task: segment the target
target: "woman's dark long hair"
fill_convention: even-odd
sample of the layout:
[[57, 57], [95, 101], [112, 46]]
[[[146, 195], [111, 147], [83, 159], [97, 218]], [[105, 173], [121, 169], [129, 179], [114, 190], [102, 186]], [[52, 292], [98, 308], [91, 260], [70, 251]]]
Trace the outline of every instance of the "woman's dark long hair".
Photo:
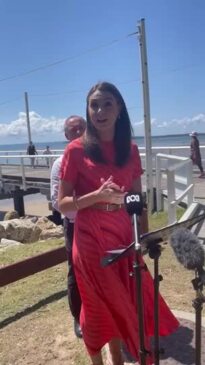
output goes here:
[[126, 164], [130, 156], [131, 146], [132, 128], [130, 120], [124, 100], [117, 88], [112, 84], [107, 82], [103, 82], [97, 84], [92, 87], [87, 96], [87, 104], [86, 111], [87, 123], [86, 132], [84, 136], [84, 147], [86, 155], [94, 162], [106, 163], [103, 157], [102, 152], [100, 148], [98, 134], [96, 129], [91, 122], [88, 110], [89, 99], [92, 94], [97, 90], [104, 92], [108, 92], [113, 95], [113, 96], [121, 107], [120, 114], [116, 122], [115, 127], [114, 141], [115, 151], [115, 164], [120, 167]]

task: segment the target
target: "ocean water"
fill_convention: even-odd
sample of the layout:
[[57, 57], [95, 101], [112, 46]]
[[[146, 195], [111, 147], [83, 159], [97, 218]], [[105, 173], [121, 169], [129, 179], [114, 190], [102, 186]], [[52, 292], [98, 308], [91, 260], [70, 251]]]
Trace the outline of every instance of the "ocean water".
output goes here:
[[[166, 147], [164, 148], [172, 147], [172, 153], [182, 156], [189, 156], [189, 150], [175, 150], [174, 147], [185, 146], [189, 147], [191, 138], [187, 133], [182, 135], [177, 135], [155, 136], [152, 137], [152, 147]], [[13, 155], [26, 154], [28, 143], [22, 143], [20, 144], [5, 144], [7, 145], [0, 144], [0, 155]], [[50, 142], [43, 142], [39, 143], [34, 140], [33, 142], [39, 154], [41, 154], [43, 150], [45, 150], [46, 146], [49, 146], [51, 151], [56, 152], [54, 153], [60, 154], [65, 148], [67, 144], [66, 140], [62, 141]], [[144, 137], [135, 136], [133, 139], [139, 147], [145, 147], [145, 141]], [[205, 146], [205, 133], [199, 135], [200, 146]], [[16, 158], [10, 158], [8, 161], [13, 164], [19, 164], [20, 160]], [[6, 158], [0, 157], [0, 165], [3, 164], [8, 163]], [[202, 160], [205, 160], [205, 147], [201, 151], [202, 156]], [[164, 151], [159, 150], [155, 150], [155, 153], [161, 152], [168, 153], [168, 150]]]
[[[183, 134], [179, 135], [173, 135], [157, 136], [153, 136], [152, 139], [152, 146], [155, 147], [181, 146], [189, 146], [190, 144], [190, 138], [188, 134]], [[68, 141], [44, 142], [38, 143], [34, 139], [33, 143], [35, 144], [37, 150], [44, 150], [48, 144], [51, 150], [63, 150], [65, 147]], [[23, 143], [19, 144], [18, 143], [14, 144], [0, 144], [0, 152], [3, 151], [25, 151], [26, 154], [26, 152], [28, 144], [27, 143]], [[133, 138], [136, 142], [139, 147], [143, 147], [145, 146], [145, 142], [144, 137], [137, 137], [137, 136]], [[205, 133], [203, 134], [199, 134], [199, 137], [200, 145], [205, 145]]]

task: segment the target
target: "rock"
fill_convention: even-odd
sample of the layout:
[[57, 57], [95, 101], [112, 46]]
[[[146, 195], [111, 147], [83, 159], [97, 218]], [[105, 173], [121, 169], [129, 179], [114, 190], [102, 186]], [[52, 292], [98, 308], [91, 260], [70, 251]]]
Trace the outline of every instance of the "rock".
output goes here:
[[35, 225], [34, 226], [32, 230], [31, 229], [31, 234], [27, 239], [25, 242], [26, 243], [30, 243], [38, 241], [40, 237], [41, 231], [40, 227], [39, 227]]
[[14, 210], [15, 211], [9, 211], [5, 213], [4, 217], [4, 221], [9, 220], [15, 219], [20, 217], [19, 216], [18, 212]]
[[54, 223], [47, 219], [49, 218], [46, 217], [42, 217], [38, 218], [38, 219], [36, 223], [37, 226], [41, 228], [42, 231], [45, 230], [56, 228], [56, 227], [55, 223]]
[[59, 238], [63, 237], [64, 233], [63, 231], [63, 227], [61, 226], [57, 226], [57, 227], [49, 229], [50, 230], [43, 230], [40, 235], [40, 240], [45, 240], [51, 238], [49, 239], [54, 238]]
[[[31, 217], [30, 219], [32, 223], [36, 223], [38, 221], [38, 217], [34, 216], [35, 217]], [[27, 218], [29, 218], [28, 216]]]
[[4, 238], [4, 239], [13, 240], [23, 243], [30, 243], [38, 241], [43, 239], [54, 238], [58, 238], [63, 237], [63, 226], [57, 226], [52, 222], [45, 217], [43, 217], [36, 220], [32, 218], [5, 220], [7, 221], [0, 222], [0, 240]]
[[[18, 241], [22, 243], [29, 243], [34, 242], [39, 240], [40, 232], [41, 234], [41, 229], [33, 223], [28, 219], [24, 220], [20, 219], [15, 219], [6, 221], [0, 223], [0, 226], [4, 226], [3, 227], [5, 231], [1, 236], [0, 234], [0, 239], [5, 238]], [[1, 228], [0, 231], [1, 233]]]
[[1, 224], [3, 222], [0, 222], [0, 239], [1, 241], [1, 238], [6, 238], [6, 232], [5, 228], [3, 224]]
[[23, 243], [14, 240], [10, 240], [3, 238], [2, 238], [0, 242], [0, 248], [11, 246], [16, 245], [20, 245]]

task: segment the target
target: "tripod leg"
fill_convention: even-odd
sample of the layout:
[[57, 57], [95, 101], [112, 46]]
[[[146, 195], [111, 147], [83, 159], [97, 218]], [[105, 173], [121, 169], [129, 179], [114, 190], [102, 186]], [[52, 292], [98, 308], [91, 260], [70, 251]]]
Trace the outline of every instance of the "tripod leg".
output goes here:
[[201, 365], [201, 337], [202, 319], [202, 315], [203, 303], [205, 303], [205, 298], [203, 294], [203, 286], [204, 284], [198, 271], [196, 269], [195, 275], [195, 279], [192, 280], [192, 284], [196, 292], [196, 297], [194, 301], [193, 302], [193, 306], [195, 310], [195, 364], [197, 365]]
[[142, 280], [141, 274], [141, 270], [145, 268], [141, 267], [141, 262], [140, 258], [142, 254], [141, 251], [139, 229], [139, 222], [138, 218], [136, 214], [134, 214], [133, 217], [134, 228], [135, 244], [135, 261], [133, 266], [135, 274], [136, 285], [136, 289], [137, 311], [138, 320], [139, 334], [139, 353], [140, 365], [146, 365], [146, 357], [149, 353], [150, 352], [146, 350], [145, 346], [145, 342], [144, 331], [145, 331], [144, 324], [143, 302]]
[[145, 339], [144, 332], [145, 334], [144, 321], [143, 302], [142, 285], [141, 274], [141, 270], [144, 269], [140, 264], [140, 259], [141, 251], [140, 253], [136, 252], [136, 258], [135, 262], [133, 266], [135, 272], [136, 288], [137, 309], [138, 322], [139, 332], [139, 361], [140, 365], [146, 365], [147, 363], [146, 359], [149, 354], [150, 356], [150, 352], [145, 348]]
[[[202, 307], [202, 303], [199, 297], [197, 297], [194, 302], [195, 312], [195, 351], [195, 364], [197, 365], [201, 365], [201, 319]], [[196, 293], [199, 295], [200, 295], [198, 292]]]

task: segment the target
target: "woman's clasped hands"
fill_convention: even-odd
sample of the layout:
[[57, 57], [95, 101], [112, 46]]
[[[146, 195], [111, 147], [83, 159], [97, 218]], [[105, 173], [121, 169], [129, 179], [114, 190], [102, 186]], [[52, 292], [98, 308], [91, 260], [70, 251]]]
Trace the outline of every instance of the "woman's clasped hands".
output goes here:
[[121, 186], [121, 188], [118, 184], [114, 183], [113, 178], [111, 175], [106, 181], [104, 178], [101, 178], [101, 185], [99, 189], [97, 190], [97, 194], [99, 198], [99, 202], [104, 202], [112, 204], [117, 204], [119, 205], [124, 203], [124, 197], [126, 193], [125, 190], [124, 186]]

